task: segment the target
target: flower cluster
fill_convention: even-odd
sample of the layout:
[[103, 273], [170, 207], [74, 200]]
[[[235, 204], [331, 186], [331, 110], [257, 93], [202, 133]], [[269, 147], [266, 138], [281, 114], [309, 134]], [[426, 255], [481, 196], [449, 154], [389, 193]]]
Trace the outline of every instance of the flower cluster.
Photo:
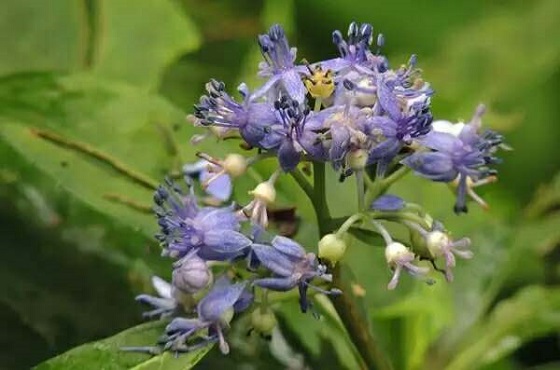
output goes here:
[[[199, 205], [191, 181], [187, 181], [188, 189], [184, 190], [170, 179], [154, 193], [155, 211], [161, 231], [156, 235], [163, 249], [162, 254], [174, 259], [171, 285], [156, 276], [152, 281], [160, 297], [143, 294], [136, 299], [154, 308], [144, 315], [149, 318], [173, 317], [160, 344], [162, 349], [177, 352], [185, 352], [209, 343], [218, 342], [222, 352], [227, 353], [229, 348], [224, 335], [234, 314], [247, 310], [254, 302], [254, 290], [257, 286], [265, 291], [288, 291], [297, 287], [300, 295], [301, 311], [306, 312], [311, 304], [307, 296], [308, 287], [325, 294], [340, 294], [337, 289], [325, 289], [313, 284], [313, 280], [330, 282], [332, 278], [313, 253], [307, 253], [301, 245], [291, 239], [281, 236], [271, 236], [244, 214], [242, 209], [236, 210], [234, 206], [217, 207]], [[220, 277], [214, 281], [211, 265], [219, 262], [226, 263]], [[139, 349], [153, 352], [155, 348], [147, 347]], [[196, 317], [189, 317], [194, 310]]]
[[[480, 130], [484, 108], [480, 105], [470, 123], [453, 124], [447, 121], [434, 121], [430, 106], [433, 90], [422, 78], [415, 54], [400, 68], [392, 69], [381, 50], [385, 42], [383, 35], [375, 35], [371, 25], [352, 23], [345, 38], [340, 31], [333, 32], [332, 39], [339, 53], [338, 57], [310, 64], [305, 60], [297, 64], [297, 50], [290, 45], [283, 29], [277, 24], [257, 39], [263, 58], [258, 74], [265, 82], [252, 92], [245, 83], [238, 86], [239, 100], [229, 95], [223, 82], [212, 80], [206, 84], [206, 93], [195, 106], [190, 122], [221, 138], [239, 138], [246, 154], [232, 153], [221, 159], [199, 152], [200, 162], [184, 166], [186, 189], [168, 180], [156, 190], [154, 199], [160, 232], [157, 236], [165, 256], [174, 259], [171, 285], [156, 277], [153, 283], [160, 297], [141, 295], [138, 300], [153, 307], [146, 317], [172, 317], [157, 350], [183, 352], [211, 343], [217, 343], [224, 354], [230, 350], [224, 336], [234, 315], [251, 309], [255, 328], [268, 336], [276, 322], [267, 295], [269, 291], [285, 292], [297, 288], [301, 310], [305, 313], [311, 306], [310, 291], [334, 296], [344, 293], [332, 286], [332, 267], [342, 258], [348, 247], [349, 230], [353, 228], [379, 235], [385, 247], [386, 262], [392, 274], [387, 288], [396, 288], [403, 270], [432, 284], [431, 268], [419, 261], [426, 260], [450, 282], [456, 257], [471, 258], [469, 238], [453, 240], [443, 224], [432, 219], [420, 206], [383, 192], [409, 170], [427, 179], [450, 184], [456, 192], [455, 213], [467, 212], [467, 195], [482, 205], [487, 205], [472, 188], [496, 180], [496, 151], [502, 144], [502, 137], [494, 132]], [[268, 232], [270, 208], [276, 200], [276, 181], [284, 174], [291, 174], [311, 199], [323, 231], [318, 246], [318, 257], [290, 238]], [[309, 163], [320, 166], [329, 163], [343, 181], [353, 175], [356, 179], [359, 210], [340, 223], [330, 217], [327, 205], [316, 200], [324, 198], [324, 179], [315, 168], [313, 185], [305, 178]], [[276, 156], [278, 169], [250, 192], [254, 199], [245, 205], [220, 205], [232, 195], [233, 179], [244, 175], [253, 163]], [[384, 222], [395, 222], [409, 229], [410, 243], [395, 240], [384, 226]], [[195, 195], [195, 179], [208, 196], [204, 200]], [[446, 266], [440, 269], [436, 263], [441, 257]], [[208, 135], [197, 135], [195, 142]]]

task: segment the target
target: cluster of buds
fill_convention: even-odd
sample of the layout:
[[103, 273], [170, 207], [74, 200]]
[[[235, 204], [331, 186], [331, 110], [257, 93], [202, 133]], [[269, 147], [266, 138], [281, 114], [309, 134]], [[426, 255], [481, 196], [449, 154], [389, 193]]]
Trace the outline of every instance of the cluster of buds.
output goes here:
[[[138, 300], [154, 307], [147, 317], [172, 317], [162, 340], [156, 347], [133, 348], [152, 353], [163, 350], [183, 352], [216, 342], [223, 353], [229, 352], [226, 333], [234, 316], [250, 310], [253, 330], [269, 337], [276, 325], [273, 307], [254, 299], [255, 295], [266, 296], [268, 291], [285, 292], [297, 288], [301, 310], [305, 312], [313, 308], [307, 290], [330, 295], [342, 294], [332, 283], [330, 268], [342, 259], [348, 248], [351, 227], [368, 228], [383, 237], [386, 261], [393, 274], [387, 289], [395, 289], [403, 271], [432, 283], [429, 266], [418, 264], [421, 259], [427, 260], [451, 282], [455, 256], [470, 258], [469, 239], [453, 240], [440, 223], [432, 220], [420, 208], [392, 195], [384, 195], [367, 204], [400, 177], [396, 173], [408, 169], [429, 180], [447, 183], [456, 191], [455, 213], [467, 213], [467, 195], [482, 205], [487, 205], [472, 189], [477, 186], [495, 181], [497, 172], [491, 167], [500, 161], [495, 155], [503, 140], [499, 134], [480, 129], [484, 106], [479, 106], [470, 122], [455, 124], [445, 121], [434, 121], [430, 107], [433, 90], [421, 77], [416, 55], [411, 56], [407, 64], [391, 70], [388, 59], [380, 53], [385, 41], [382, 34], [375, 36], [372, 25], [351, 23], [346, 39], [340, 31], [333, 32], [332, 39], [339, 52], [338, 57], [313, 63], [296, 64], [297, 49], [290, 47], [283, 28], [276, 24], [257, 39], [264, 59], [257, 74], [266, 81], [253, 92], [243, 83], [238, 89], [242, 99], [238, 101], [228, 94], [224, 83], [211, 79], [188, 121], [206, 130], [207, 134], [197, 135], [193, 143], [209, 135], [240, 139], [245, 155], [231, 153], [221, 160], [199, 152], [200, 162], [184, 167], [187, 190], [168, 180], [156, 191], [154, 198], [160, 232], [157, 236], [165, 255], [174, 260], [171, 284], [155, 277], [154, 284], [159, 296], [140, 295]], [[318, 254], [309, 252], [293, 239], [273, 234], [269, 231], [269, 209], [276, 200], [276, 181], [281, 174], [292, 173], [309, 195], [311, 186], [298, 167], [301, 163], [330, 164], [342, 181], [355, 174], [360, 209], [333, 231], [331, 216], [319, 215], [330, 223], [319, 228], [333, 232], [324, 234], [318, 244]], [[231, 196], [234, 179], [244, 175], [252, 164], [261, 159], [276, 157], [278, 168], [269, 179], [258, 184], [250, 193], [254, 199], [245, 205], [223, 205]], [[408, 228], [412, 236], [410, 246], [394, 239], [383, 225], [382, 220], [401, 224]], [[194, 178], [213, 200], [203, 202], [195, 195]], [[445, 268], [437, 268], [436, 261], [444, 258]], [[315, 212], [324, 212], [328, 207], [317, 207]], [[253, 157], [245, 157], [250, 150], [256, 150]], [[311, 191], [324, 191], [324, 185]]]

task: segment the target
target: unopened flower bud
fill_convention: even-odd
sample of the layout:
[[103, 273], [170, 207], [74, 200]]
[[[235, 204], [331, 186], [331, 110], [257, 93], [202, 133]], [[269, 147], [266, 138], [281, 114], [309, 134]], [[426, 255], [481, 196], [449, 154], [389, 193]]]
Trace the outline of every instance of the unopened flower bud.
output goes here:
[[261, 309], [257, 308], [252, 312], [251, 317], [251, 324], [254, 330], [259, 333], [266, 336], [271, 334], [277, 324], [277, 320], [274, 313], [268, 309], [263, 312]]
[[274, 202], [276, 198], [276, 191], [273, 184], [269, 181], [265, 181], [257, 185], [254, 190], [250, 192], [256, 199], [268, 205]]
[[193, 294], [203, 289], [208, 285], [212, 278], [212, 274], [205, 261], [195, 255], [193, 255], [182, 261], [179, 261], [175, 267], [172, 274], [172, 283], [174, 287], [185, 293]]
[[363, 170], [366, 166], [368, 157], [368, 153], [364, 150], [362, 149], [358, 149], [350, 152], [347, 156], [347, 162], [349, 167], [354, 170]]
[[392, 242], [386, 246], [385, 250], [385, 254], [386, 260], [390, 267], [394, 267], [396, 265], [402, 260], [408, 260], [411, 256], [413, 257], [414, 255], [406, 246], [401, 243], [397, 242]]
[[222, 166], [224, 170], [228, 174], [233, 177], [238, 177], [244, 174], [247, 168], [247, 161], [245, 157], [239, 154], [233, 153], [227, 155], [223, 161]]
[[319, 241], [318, 246], [318, 258], [325, 259], [333, 263], [333, 264], [341, 260], [345, 253], [347, 248], [347, 245], [343, 239], [339, 237], [335, 234], [331, 233], [326, 235]]
[[450, 239], [448, 235], [441, 231], [436, 230], [428, 233], [425, 238], [427, 247], [432, 257], [436, 258], [443, 255], [444, 251], [450, 243]]

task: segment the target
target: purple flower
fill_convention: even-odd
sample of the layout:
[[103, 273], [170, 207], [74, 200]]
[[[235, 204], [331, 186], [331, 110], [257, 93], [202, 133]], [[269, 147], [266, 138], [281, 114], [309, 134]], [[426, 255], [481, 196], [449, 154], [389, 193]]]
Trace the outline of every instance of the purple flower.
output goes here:
[[[246, 291], [246, 283], [244, 282], [233, 284], [226, 278], [222, 276], [215, 284], [212, 290], [198, 303], [197, 308], [198, 318], [194, 319], [184, 318], [176, 318], [167, 326], [165, 335], [161, 342], [166, 350], [177, 352], [187, 352], [194, 349], [211, 343], [218, 342], [221, 351], [225, 354], [229, 353], [229, 346], [224, 337], [224, 331], [229, 328], [229, 324], [234, 314], [247, 309], [253, 300], [253, 295]], [[195, 337], [198, 333], [207, 328], [207, 335], [199, 336]]]
[[195, 105], [195, 116], [198, 124], [205, 126], [215, 126], [238, 130], [242, 138], [251, 146], [258, 146], [270, 126], [277, 123], [273, 104], [262, 102], [255, 102], [251, 96], [245, 84], [241, 84], [238, 89], [244, 100], [241, 104], [237, 102], [225, 92], [225, 86], [223, 82], [219, 82], [214, 79], [205, 85], [209, 95], [201, 96], [199, 104]]
[[275, 100], [283, 93], [300, 103], [304, 102], [307, 91], [301, 77], [307, 70], [305, 66], [295, 66], [294, 63], [296, 56], [296, 48], [290, 48], [283, 28], [279, 25], [273, 25], [269, 30], [268, 34], [260, 35], [258, 40], [261, 51], [265, 61], [259, 65], [260, 70], [259, 75], [262, 77], [269, 78], [267, 82], [252, 95], [256, 98], [267, 95], [271, 101]]
[[[356, 72], [360, 74], [371, 75], [379, 68], [383, 72], [387, 67], [385, 58], [374, 55], [369, 49], [373, 39], [373, 27], [369, 24], [365, 23], [360, 25], [352, 21], [348, 29], [348, 39], [344, 40], [342, 33], [338, 30], [334, 31], [332, 35], [333, 43], [337, 46], [340, 57], [322, 62], [320, 63], [322, 68], [332, 70], [337, 73], [338, 80], [347, 77], [348, 72]], [[378, 38], [378, 46], [381, 47], [383, 43], [383, 38], [380, 34]]]
[[306, 253], [304, 249], [296, 242], [286, 237], [277, 236], [272, 240], [271, 245], [255, 244], [252, 247], [252, 251], [263, 266], [272, 272], [272, 277], [258, 279], [254, 281], [254, 285], [277, 291], [287, 291], [297, 287], [300, 294], [300, 307], [303, 313], [310, 307], [310, 303], [307, 298], [307, 289], [311, 288], [326, 294], [341, 294], [340, 290], [334, 289], [327, 291], [311, 284], [311, 281], [316, 277], [329, 282], [333, 279], [330, 274], [326, 274], [326, 267], [318, 263], [316, 256], [312, 253]]
[[230, 260], [243, 255], [251, 243], [250, 239], [239, 232], [240, 226], [239, 220], [231, 207], [219, 208], [207, 207], [199, 208], [193, 194], [183, 195], [180, 189], [169, 181], [165, 186], [160, 186], [153, 197], [156, 204], [155, 209], [161, 232], [157, 237], [164, 249], [163, 254], [176, 258], [181, 258], [193, 251], [200, 257], [206, 260]]
[[368, 122], [368, 130], [370, 135], [380, 135], [384, 139], [369, 151], [368, 164], [372, 164], [377, 163], [377, 175], [383, 177], [389, 164], [405, 145], [410, 145], [414, 139], [420, 138], [430, 132], [433, 118], [429, 106], [429, 99], [419, 100], [415, 101], [403, 111], [401, 107], [403, 104], [394, 92], [393, 87], [388, 84], [384, 79], [380, 78], [377, 84], [377, 93], [380, 107], [388, 115], [384, 116], [374, 116]]
[[339, 169], [345, 165], [347, 154], [351, 151], [359, 149], [369, 149], [371, 142], [371, 138], [362, 131], [369, 114], [353, 106], [347, 105], [342, 107], [334, 106], [326, 109], [316, 114], [323, 119], [324, 135], [328, 139], [325, 144], [328, 149], [328, 153], [329, 159], [335, 169]]
[[152, 306], [154, 309], [143, 314], [144, 317], [149, 318], [153, 318], [157, 317], [161, 318], [171, 316], [180, 311], [181, 309], [181, 305], [177, 299], [176, 299], [172, 285], [157, 276], [152, 276], [152, 284], [158, 295], [157, 297], [146, 294], [141, 294], [136, 297], [136, 301]]
[[494, 154], [503, 141], [503, 137], [495, 132], [488, 130], [480, 134], [478, 132], [480, 128], [480, 119], [484, 111], [484, 106], [479, 106], [471, 122], [465, 125], [457, 135], [450, 133], [433, 131], [419, 142], [433, 151], [429, 152], [418, 152], [405, 159], [403, 163], [411, 168], [420, 175], [434, 181], [443, 182], [458, 181], [457, 198], [454, 208], [456, 213], [467, 212], [466, 201], [466, 194], [478, 198], [472, 191], [472, 187], [478, 183], [494, 177], [497, 172], [489, 166], [501, 162]]
[[219, 169], [219, 167], [206, 160], [200, 160], [192, 164], [187, 164], [183, 166], [183, 173], [190, 178], [198, 177], [198, 178], [204, 189], [210, 196], [221, 202], [227, 201], [231, 197], [232, 191], [232, 182], [230, 176]]

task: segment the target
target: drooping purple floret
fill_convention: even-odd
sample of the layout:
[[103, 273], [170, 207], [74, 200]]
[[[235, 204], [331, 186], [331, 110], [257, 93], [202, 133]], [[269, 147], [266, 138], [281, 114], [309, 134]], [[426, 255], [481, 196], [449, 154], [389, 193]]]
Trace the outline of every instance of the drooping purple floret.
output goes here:
[[243, 255], [251, 243], [250, 239], [239, 232], [240, 224], [232, 208], [217, 208], [209, 207], [199, 208], [196, 203], [196, 199], [192, 193], [185, 195], [172, 181], [167, 181], [165, 186], [160, 186], [154, 195], [155, 209], [161, 232], [156, 236], [164, 249], [163, 254], [176, 258], [181, 258], [191, 252], [195, 252], [200, 257], [206, 260], [214, 260], [219, 261], [230, 260]]
[[274, 101], [282, 94], [286, 94], [293, 99], [300, 103], [304, 102], [307, 90], [300, 77], [308, 72], [305, 66], [296, 66], [294, 63], [296, 56], [296, 49], [289, 46], [285, 32], [281, 26], [276, 24], [272, 26], [267, 34], [259, 35], [258, 42], [265, 62], [260, 64], [259, 68], [260, 70], [259, 75], [269, 79], [266, 83], [254, 93], [254, 97], [268, 96], [270, 100]]
[[326, 274], [326, 266], [319, 264], [316, 256], [312, 253], [306, 253], [304, 249], [296, 242], [286, 237], [277, 236], [272, 240], [271, 245], [255, 244], [252, 247], [252, 251], [260, 262], [260, 264], [272, 272], [272, 277], [258, 279], [254, 281], [254, 285], [276, 291], [287, 291], [297, 287], [300, 294], [300, 307], [302, 312], [306, 312], [311, 305], [307, 298], [307, 292], [308, 288], [314, 289], [326, 294], [339, 294], [340, 290], [334, 289], [327, 291], [311, 284], [311, 281], [315, 278], [319, 278], [330, 282], [332, 278], [331, 274]]
[[[160, 342], [164, 347], [164, 349], [179, 352], [186, 352], [207, 344], [218, 342], [221, 351], [226, 355], [229, 351], [229, 346], [226, 341], [224, 336], [224, 332], [229, 326], [229, 322], [234, 313], [240, 312], [248, 308], [253, 300], [253, 295], [246, 290], [246, 282], [232, 284], [227, 277], [222, 277], [216, 281], [211, 291], [198, 303], [197, 308], [198, 318], [194, 319], [184, 318], [175, 318], [166, 328], [165, 335]], [[194, 338], [202, 329], [208, 329], [208, 335]]]
[[270, 126], [277, 124], [274, 106], [272, 103], [261, 102], [257, 102], [251, 97], [246, 85], [241, 84], [238, 89], [243, 98], [243, 103], [238, 103], [229, 95], [225, 91], [225, 83], [214, 80], [211, 80], [206, 86], [208, 94], [201, 97], [199, 104], [194, 106], [195, 116], [200, 124], [204, 126], [213, 126], [222, 127], [239, 130], [241, 136], [250, 146], [258, 146]]
[[411, 168], [420, 175], [434, 181], [447, 182], [458, 180], [457, 199], [454, 207], [455, 213], [467, 212], [466, 199], [468, 180], [477, 181], [484, 179], [497, 173], [495, 169], [490, 168], [490, 165], [500, 163], [500, 159], [494, 155], [499, 145], [503, 143], [503, 137], [488, 129], [479, 135], [480, 119], [484, 111], [482, 106], [477, 109], [472, 121], [463, 127], [458, 136], [445, 132], [431, 132], [424, 138], [419, 140], [423, 145], [432, 150], [431, 152], [418, 152], [405, 159], [403, 163]]
[[184, 175], [190, 178], [198, 178], [201, 184], [202, 184], [211, 179], [212, 179], [205, 188], [206, 193], [212, 197], [221, 201], [227, 201], [232, 195], [233, 188], [231, 177], [225, 173], [220, 174], [216, 176], [215, 171], [209, 171], [210, 167], [217, 167], [206, 160], [202, 159], [194, 163], [183, 165], [183, 171]]

